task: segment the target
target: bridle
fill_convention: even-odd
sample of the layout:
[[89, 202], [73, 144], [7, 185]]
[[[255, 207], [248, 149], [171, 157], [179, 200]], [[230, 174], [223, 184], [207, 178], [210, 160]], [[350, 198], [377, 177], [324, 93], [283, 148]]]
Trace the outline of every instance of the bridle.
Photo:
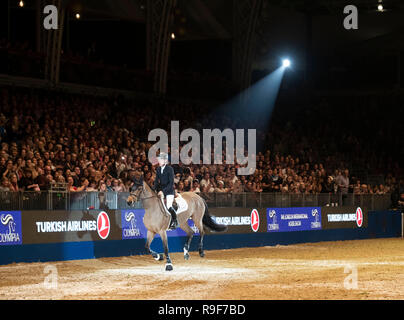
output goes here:
[[136, 202], [140, 200], [145, 200], [153, 198], [156, 198], [160, 201], [158, 201], [160, 209], [163, 211], [161, 212], [165, 212], [164, 207], [162, 207], [162, 204], [160, 200], [160, 197], [153, 192], [152, 196], [147, 197], [143, 198], [141, 198], [141, 195], [144, 193], [145, 189], [143, 185], [141, 185], [137, 186], [142, 188], [138, 195], [134, 195], [134, 192], [138, 191], [137, 190], [137, 188], [133, 193], [129, 193], [137, 200], [133, 202]]
[[155, 194], [154, 194], [151, 196], [142, 198], [141, 195], [144, 193], [145, 189], [142, 185], [140, 185], [141, 191], [137, 194], [139, 195], [135, 195], [136, 189], [134, 192], [130, 192], [130, 195], [134, 196], [136, 200], [136, 202], [140, 200], [145, 200], [153, 198], [157, 198], [159, 197]]

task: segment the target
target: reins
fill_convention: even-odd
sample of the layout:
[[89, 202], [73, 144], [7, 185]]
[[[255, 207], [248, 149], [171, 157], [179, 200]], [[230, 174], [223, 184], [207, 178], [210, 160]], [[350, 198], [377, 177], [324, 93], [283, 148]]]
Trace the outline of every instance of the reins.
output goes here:
[[144, 194], [145, 189], [146, 188], [142, 187], [142, 190], [139, 195], [139, 200], [145, 200], [155, 198], [159, 199], [158, 200], [159, 206], [164, 215], [166, 215], [166, 211], [163, 206], [162, 201], [159, 200], [161, 200], [152, 190], [153, 195], [148, 197], [142, 198], [140, 196], [143, 192]]

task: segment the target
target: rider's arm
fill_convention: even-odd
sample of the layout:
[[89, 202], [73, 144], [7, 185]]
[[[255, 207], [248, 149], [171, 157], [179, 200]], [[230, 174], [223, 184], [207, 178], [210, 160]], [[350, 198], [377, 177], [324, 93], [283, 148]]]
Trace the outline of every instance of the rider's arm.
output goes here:
[[158, 168], [156, 171], [156, 176], [154, 181], [154, 185], [153, 187], [155, 192], [161, 191], [160, 190], [160, 176], [158, 172]]

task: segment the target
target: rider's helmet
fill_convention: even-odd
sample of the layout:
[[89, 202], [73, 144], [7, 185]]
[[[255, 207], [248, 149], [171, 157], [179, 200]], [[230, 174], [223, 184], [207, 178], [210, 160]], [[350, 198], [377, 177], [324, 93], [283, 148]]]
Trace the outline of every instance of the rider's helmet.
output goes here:
[[160, 165], [162, 166], [166, 164], [167, 164], [168, 160], [168, 154], [163, 152], [160, 152], [159, 156], [157, 158]]

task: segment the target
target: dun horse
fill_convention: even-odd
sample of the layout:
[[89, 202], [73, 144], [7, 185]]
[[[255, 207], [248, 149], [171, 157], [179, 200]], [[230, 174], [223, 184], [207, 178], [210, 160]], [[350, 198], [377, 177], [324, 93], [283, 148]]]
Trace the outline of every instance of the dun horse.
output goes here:
[[[165, 271], [169, 271], [173, 270], [172, 262], [169, 256], [168, 241], [166, 232], [170, 222], [171, 216], [167, 214], [160, 198], [149, 186], [142, 178], [138, 181], [136, 181], [127, 200], [128, 205], [133, 206], [138, 200], [142, 201], [145, 212], [143, 220], [144, 224], [147, 229], [147, 234], [146, 249], [148, 253], [152, 255], [155, 260], [163, 260], [162, 254], [157, 253], [149, 248], [156, 234], [160, 235], [162, 240], [166, 259]], [[188, 224], [188, 219], [192, 218], [196, 227], [198, 228], [200, 233], [199, 248], [199, 254], [201, 258], [205, 256], [203, 248], [203, 240], [205, 232], [204, 227], [217, 232], [222, 232], [227, 230], [227, 226], [217, 224], [209, 214], [207, 205], [204, 199], [194, 192], [185, 192], [180, 194], [188, 204], [188, 208], [186, 211], [179, 213], [177, 218], [180, 228], [185, 231], [187, 235], [187, 239], [184, 246], [184, 259], [189, 260], [189, 249], [194, 232]]]

